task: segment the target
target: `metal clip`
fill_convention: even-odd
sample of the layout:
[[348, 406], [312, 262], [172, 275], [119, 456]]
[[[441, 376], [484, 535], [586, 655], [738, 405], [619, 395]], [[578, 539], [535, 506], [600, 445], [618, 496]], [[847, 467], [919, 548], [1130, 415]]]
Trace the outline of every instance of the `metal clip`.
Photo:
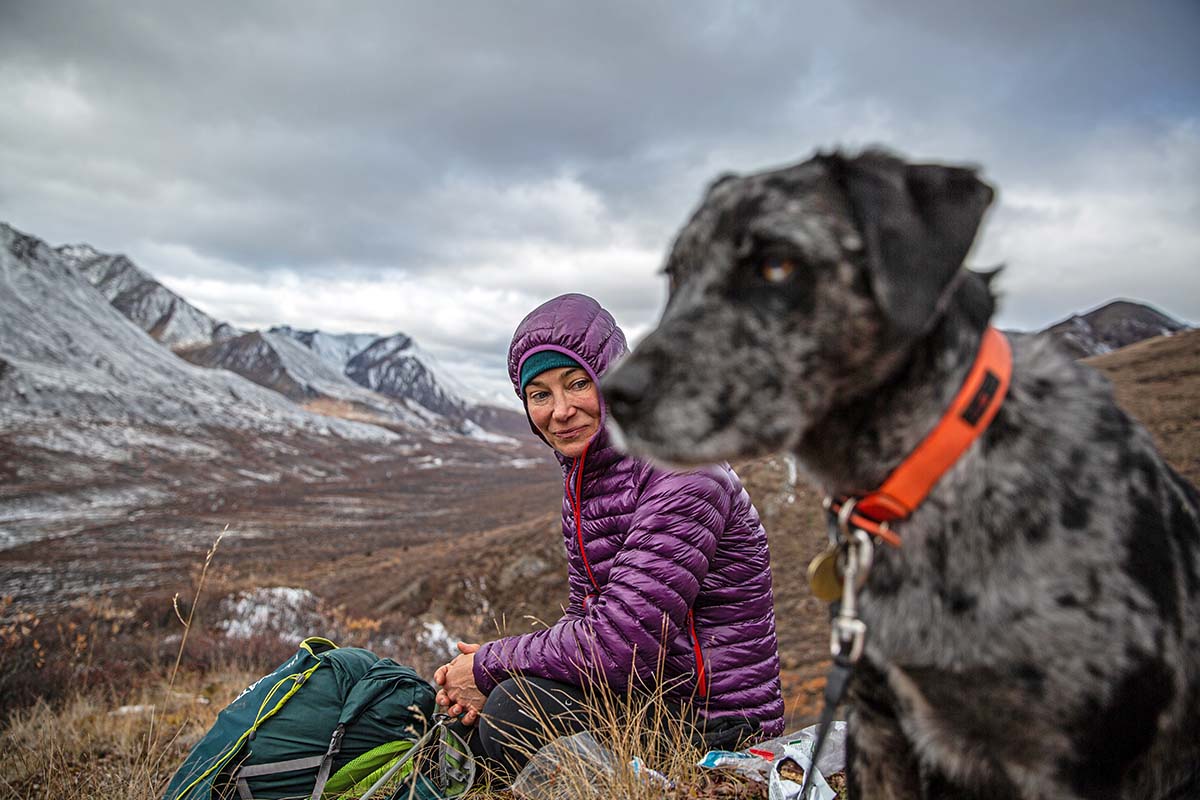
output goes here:
[[839, 530], [846, 541], [850, 540], [852, 536], [850, 525], [851, 518], [857, 505], [858, 499], [854, 497], [850, 497], [844, 500], [837, 513], [837, 522]]
[[[835, 659], [853, 664], [861, 657], [865, 644], [866, 626], [860, 619], [852, 618], [840, 614], [832, 623], [831, 638], [831, 654]], [[843, 659], [843, 652], [848, 648], [848, 654]]]
[[[847, 563], [844, 573], [847, 578], [854, 576], [853, 580], [855, 591], [861, 590], [866, 580], [873, 561], [873, 541], [868, 533], [852, 524], [852, 518], [858, 502], [857, 498], [850, 497], [844, 501], [837, 513], [837, 526], [841, 534], [842, 540], [847, 546]], [[852, 559], [858, 561], [853, 571], [849, 563]]]
[[844, 505], [839, 514], [839, 525], [844, 515], [847, 522], [847, 546], [845, 560], [841, 604], [837, 615], [833, 621], [831, 632], [831, 654], [837, 660], [853, 664], [861, 657], [865, 644], [866, 626], [858, 616], [857, 605], [857, 594], [864, 584], [873, 560], [873, 547], [870, 537], [866, 532], [856, 528], [850, 529], [848, 525], [849, 513]]
[[331, 739], [327, 754], [334, 755], [340, 753], [342, 740], [345, 732], [345, 726], [339, 724], [334, 730]]

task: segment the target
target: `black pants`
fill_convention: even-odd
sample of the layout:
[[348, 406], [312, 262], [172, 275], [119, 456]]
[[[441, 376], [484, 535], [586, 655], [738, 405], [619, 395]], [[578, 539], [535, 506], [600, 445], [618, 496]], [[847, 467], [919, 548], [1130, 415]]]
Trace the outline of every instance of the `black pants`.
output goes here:
[[[506, 679], [490, 693], [474, 730], [460, 731], [470, 744], [474, 757], [492, 771], [508, 779], [514, 778], [537, 750], [554, 739], [604, 727], [608, 723], [605, 710], [597, 711], [580, 687], [536, 677]], [[677, 700], [659, 701], [651, 710], [664, 716], [646, 727], [672, 732], [686, 730], [693, 733], [693, 744], [703, 749], [736, 749], [759, 732], [757, 719], [726, 718], [705, 722], [693, 714], [688, 706]]]
[[487, 767], [510, 780], [524, 767], [532, 754], [553, 739], [581, 732], [592, 727], [583, 690], [576, 686], [536, 677], [505, 680], [489, 694], [471, 742], [476, 758], [482, 757]]

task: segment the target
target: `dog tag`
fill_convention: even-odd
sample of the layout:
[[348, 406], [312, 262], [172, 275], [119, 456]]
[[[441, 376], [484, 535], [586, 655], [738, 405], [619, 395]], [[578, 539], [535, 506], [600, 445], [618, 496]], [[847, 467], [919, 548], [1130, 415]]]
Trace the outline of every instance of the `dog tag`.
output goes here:
[[838, 566], [838, 560], [840, 552], [840, 547], [830, 547], [815, 557], [808, 566], [808, 576], [811, 589], [816, 597], [827, 602], [831, 602], [840, 598], [842, 593], [843, 577]]

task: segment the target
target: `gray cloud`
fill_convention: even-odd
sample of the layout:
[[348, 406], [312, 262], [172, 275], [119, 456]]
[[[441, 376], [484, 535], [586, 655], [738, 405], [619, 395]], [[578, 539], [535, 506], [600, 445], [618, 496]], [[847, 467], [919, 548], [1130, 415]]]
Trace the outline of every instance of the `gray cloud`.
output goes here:
[[[1110, 2], [966, 4], [952, 2], [812, 4], [469, 2], [431, 4], [286, 2], [175, 4], [130, 1], [76, 6], [52, 3], [6, 4], [0, 15], [0, 217], [55, 242], [87, 240], [104, 249], [127, 251], [215, 314], [237, 322], [401, 328], [447, 353], [491, 360], [524, 309], [561, 290], [593, 291], [630, 329], [643, 329], [656, 317], [663, 294], [655, 270], [670, 239], [712, 176], [798, 160], [820, 147], [882, 142], [914, 157], [979, 163], [1002, 193], [977, 252], [983, 260], [1008, 262], [1002, 322], [1031, 328], [1117, 295], [1144, 298], [1183, 318], [1200, 319], [1195, 212], [1200, 205], [1200, 9], [1186, 0], [1139, 6]], [[419, 308], [394, 300], [395, 317], [370, 300], [391, 282], [423, 301]], [[319, 287], [322, 303], [304, 303], [305, 287]], [[492, 303], [504, 309], [465, 310], [467, 301]]]

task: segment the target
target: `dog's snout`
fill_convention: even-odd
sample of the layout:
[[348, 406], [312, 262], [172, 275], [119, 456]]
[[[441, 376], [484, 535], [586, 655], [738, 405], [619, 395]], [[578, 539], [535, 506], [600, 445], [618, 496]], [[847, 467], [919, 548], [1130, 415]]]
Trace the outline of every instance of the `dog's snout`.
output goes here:
[[641, 401], [649, 392], [655, 377], [654, 369], [647, 359], [634, 357], [622, 364], [602, 381], [602, 389], [606, 403], [614, 416], [619, 420], [627, 421]]

